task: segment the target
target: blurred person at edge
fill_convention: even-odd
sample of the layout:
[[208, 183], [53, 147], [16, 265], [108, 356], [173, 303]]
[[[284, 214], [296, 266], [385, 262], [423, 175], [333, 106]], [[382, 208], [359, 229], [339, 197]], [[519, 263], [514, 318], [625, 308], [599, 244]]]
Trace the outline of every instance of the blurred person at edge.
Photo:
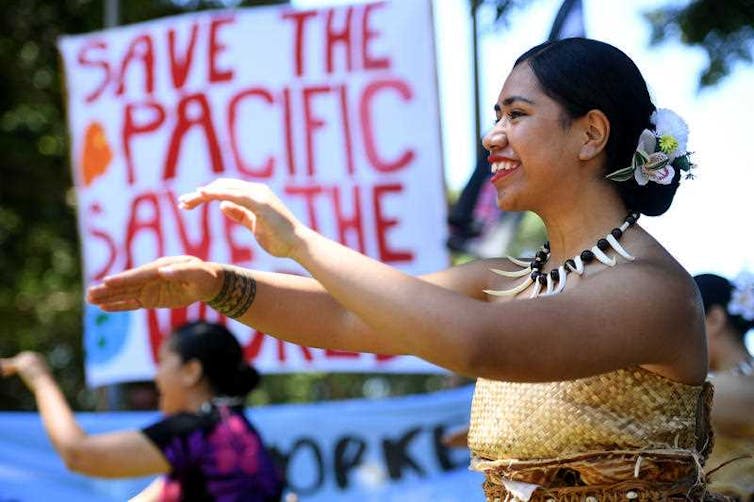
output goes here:
[[165, 417], [159, 421], [140, 430], [119, 431], [88, 435], [79, 425], [42, 356], [33, 352], [24, 352], [0, 361], [2, 376], [18, 375], [34, 395], [45, 428], [53, 445], [70, 470], [87, 475], [108, 478], [135, 477], [164, 473], [131, 501], [218, 501], [275, 502], [281, 500], [282, 490], [281, 478], [259, 434], [244, 414], [245, 397], [259, 384], [260, 377], [257, 371], [245, 362], [238, 340], [222, 325], [194, 321], [178, 328], [161, 345], [155, 382], [160, 395], [159, 406]]
[[732, 281], [716, 274], [701, 274], [694, 277], [701, 293], [705, 310], [705, 321], [708, 344], [710, 377], [715, 388], [712, 410], [712, 422], [715, 433], [714, 447], [707, 463], [711, 490], [728, 495], [742, 501], [754, 501], [754, 360], [746, 347], [744, 338], [747, 332], [754, 328], [754, 273], [742, 272]]

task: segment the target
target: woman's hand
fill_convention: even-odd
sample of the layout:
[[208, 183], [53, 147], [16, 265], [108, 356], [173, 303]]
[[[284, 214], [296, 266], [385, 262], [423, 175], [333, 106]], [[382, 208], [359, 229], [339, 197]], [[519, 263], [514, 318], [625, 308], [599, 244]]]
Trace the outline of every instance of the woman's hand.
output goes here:
[[104, 278], [102, 283], [88, 288], [87, 301], [106, 311], [124, 311], [142, 308], [177, 308], [186, 306], [198, 301], [209, 301], [220, 291], [222, 283], [222, 270], [220, 265], [204, 261], [192, 256], [162, 257], [147, 264]]
[[13, 375], [18, 375], [27, 387], [33, 391], [40, 378], [47, 377], [51, 377], [50, 370], [43, 357], [36, 352], [24, 351], [13, 357], [0, 359], [0, 372], [3, 377], [9, 377]]
[[300, 232], [305, 228], [275, 194], [264, 184], [248, 182], [236, 179], [220, 178], [192, 192], [182, 195], [179, 200], [182, 207], [186, 209], [192, 209], [204, 203], [214, 200], [221, 201], [220, 208], [224, 215], [244, 226], [252, 232], [260, 245], [271, 255], [279, 257], [291, 257], [300, 242]]

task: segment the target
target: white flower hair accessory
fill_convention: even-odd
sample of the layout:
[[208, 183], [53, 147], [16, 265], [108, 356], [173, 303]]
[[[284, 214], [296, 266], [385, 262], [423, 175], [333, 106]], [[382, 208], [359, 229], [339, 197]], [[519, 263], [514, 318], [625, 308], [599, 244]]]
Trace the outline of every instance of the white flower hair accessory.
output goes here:
[[686, 172], [686, 178], [693, 178], [691, 170], [696, 166], [689, 161], [691, 153], [686, 151], [688, 138], [688, 127], [683, 119], [674, 112], [668, 109], [658, 109], [652, 114], [650, 121], [654, 126], [655, 130], [643, 129], [631, 165], [617, 170], [606, 175], [608, 179], [621, 182], [633, 179], [640, 185], [644, 187], [650, 181], [664, 185], [671, 183], [677, 169]]
[[738, 315], [749, 321], [754, 320], [754, 273], [743, 271], [732, 281], [733, 285], [733, 289], [731, 295], [731, 299], [727, 308], [728, 312], [733, 315]]

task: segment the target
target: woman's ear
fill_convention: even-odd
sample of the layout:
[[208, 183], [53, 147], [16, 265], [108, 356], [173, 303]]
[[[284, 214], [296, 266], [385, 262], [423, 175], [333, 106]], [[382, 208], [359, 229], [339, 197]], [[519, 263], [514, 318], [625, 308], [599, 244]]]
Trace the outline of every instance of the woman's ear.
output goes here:
[[583, 140], [579, 154], [579, 159], [583, 161], [591, 160], [598, 156], [604, 150], [610, 134], [610, 124], [605, 114], [601, 111], [596, 109], [590, 111], [582, 118], [584, 130]]
[[183, 383], [188, 387], [192, 386], [196, 384], [200, 381], [203, 376], [202, 366], [199, 360], [195, 359], [191, 359], [183, 364], [181, 370]]
[[728, 317], [727, 313], [723, 307], [719, 305], [712, 305], [706, 313], [705, 322], [708, 335], [714, 336], [718, 333], [722, 332], [726, 326], [728, 321]]

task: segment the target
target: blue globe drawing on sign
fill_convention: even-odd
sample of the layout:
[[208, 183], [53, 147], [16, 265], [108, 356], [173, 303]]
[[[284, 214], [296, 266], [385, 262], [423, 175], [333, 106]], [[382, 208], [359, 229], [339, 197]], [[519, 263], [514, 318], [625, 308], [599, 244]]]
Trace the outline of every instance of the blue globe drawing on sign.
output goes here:
[[103, 311], [97, 307], [86, 305], [84, 325], [84, 344], [85, 354], [88, 362], [98, 364], [106, 363], [117, 355], [122, 349], [125, 344], [131, 321], [131, 312], [120, 312], [112, 313]]

